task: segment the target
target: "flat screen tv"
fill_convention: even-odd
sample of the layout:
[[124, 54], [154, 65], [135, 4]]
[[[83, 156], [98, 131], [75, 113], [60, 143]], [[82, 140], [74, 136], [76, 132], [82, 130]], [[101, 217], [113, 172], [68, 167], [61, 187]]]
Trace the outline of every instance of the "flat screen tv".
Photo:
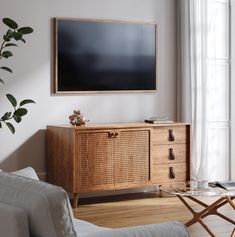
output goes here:
[[55, 68], [56, 72], [55, 89], [56, 93], [93, 92], [100, 91], [104, 92], [117, 91], [156, 91], [157, 87], [157, 66], [156, 54], [157, 28], [156, 24], [151, 24], [107, 21], [101, 21], [74, 19], [67, 19], [55, 18], [55, 39], [56, 51]]

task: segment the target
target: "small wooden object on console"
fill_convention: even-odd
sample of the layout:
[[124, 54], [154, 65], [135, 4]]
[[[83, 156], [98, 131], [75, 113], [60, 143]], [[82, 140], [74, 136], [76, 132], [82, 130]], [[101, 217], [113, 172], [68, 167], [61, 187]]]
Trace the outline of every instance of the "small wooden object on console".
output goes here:
[[67, 191], [74, 195], [74, 201], [73, 206], [76, 207], [79, 193], [123, 189], [166, 184], [166, 183], [190, 180], [190, 125], [185, 123], [157, 124], [135, 123], [131, 124], [90, 124], [81, 127], [65, 126], [47, 126], [47, 181], [54, 184], [61, 186]]

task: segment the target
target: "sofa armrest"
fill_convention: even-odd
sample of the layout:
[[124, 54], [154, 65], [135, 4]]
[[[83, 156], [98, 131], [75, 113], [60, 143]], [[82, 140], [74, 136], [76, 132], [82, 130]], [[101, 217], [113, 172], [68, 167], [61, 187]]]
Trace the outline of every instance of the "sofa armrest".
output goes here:
[[101, 230], [97, 230], [96, 232], [86, 233], [80, 234], [78, 229], [78, 236], [81, 237], [111, 237], [109, 236], [116, 237], [134, 237], [132, 236], [139, 237], [189, 237], [189, 234], [186, 227], [182, 223], [176, 222], [169, 222], [167, 223], [155, 224], [138, 226], [134, 227], [119, 228], [115, 229]]
[[6, 204], [2, 203], [0, 203], [0, 235], [6, 237], [20, 237], [24, 236], [25, 237], [29, 237], [29, 231], [28, 218], [27, 214], [23, 209]]

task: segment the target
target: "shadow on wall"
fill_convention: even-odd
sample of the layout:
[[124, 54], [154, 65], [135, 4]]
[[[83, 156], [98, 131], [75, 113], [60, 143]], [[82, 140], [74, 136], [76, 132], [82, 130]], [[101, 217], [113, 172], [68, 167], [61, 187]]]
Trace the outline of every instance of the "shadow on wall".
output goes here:
[[29, 166], [33, 167], [35, 169], [40, 172], [45, 170], [45, 136], [46, 130], [42, 129], [38, 131], [33, 135], [24, 143], [16, 150], [3, 161], [0, 164], [0, 169], [5, 170], [3, 171], [11, 172]]

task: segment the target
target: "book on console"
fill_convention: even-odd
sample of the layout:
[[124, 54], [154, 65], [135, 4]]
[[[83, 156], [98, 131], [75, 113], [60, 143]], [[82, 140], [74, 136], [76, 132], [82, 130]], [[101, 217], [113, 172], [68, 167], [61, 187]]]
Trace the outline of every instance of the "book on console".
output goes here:
[[153, 117], [150, 117], [149, 120], [151, 120], [164, 121], [168, 120], [170, 119], [166, 116], [157, 116]]
[[235, 181], [213, 181], [215, 182], [210, 182], [207, 184], [211, 187], [215, 188], [219, 187], [217, 188], [222, 188], [226, 190], [235, 190]]
[[173, 123], [173, 121], [169, 120], [160, 120], [146, 119], [145, 122], [148, 123], [156, 124], [163, 123]]

